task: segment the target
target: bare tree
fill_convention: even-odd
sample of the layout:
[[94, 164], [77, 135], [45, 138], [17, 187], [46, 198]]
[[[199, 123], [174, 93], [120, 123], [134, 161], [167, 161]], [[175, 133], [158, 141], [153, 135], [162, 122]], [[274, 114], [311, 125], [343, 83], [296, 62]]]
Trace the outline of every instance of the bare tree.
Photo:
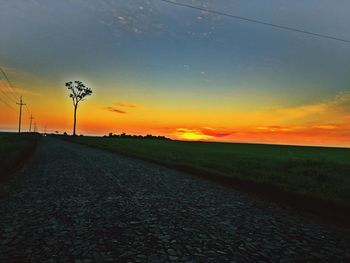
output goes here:
[[73, 136], [77, 135], [76, 134], [76, 114], [79, 102], [85, 100], [84, 98], [87, 96], [89, 96], [92, 94], [92, 90], [84, 85], [81, 81], [74, 81], [74, 84], [71, 80], [69, 83], [68, 81], [65, 85], [70, 91], [69, 97], [73, 99], [72, 100], [74, 108], [74, 121]]

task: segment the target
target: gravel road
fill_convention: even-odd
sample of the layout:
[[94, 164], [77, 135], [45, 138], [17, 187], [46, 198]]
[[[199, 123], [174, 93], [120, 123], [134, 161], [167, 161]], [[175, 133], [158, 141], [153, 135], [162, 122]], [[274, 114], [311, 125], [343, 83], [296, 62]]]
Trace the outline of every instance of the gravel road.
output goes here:
[[0, 262], [258, 262], [350, 262], [350, 230], [343, 229], [330, 225], [317, 223], [255, 197], [157, 165], [66, 142], [52, 138], [44, 137], [40, 142], [34, 156], [19, 173], [23, 180], [20, 186], [8, 195], [0, 200]]

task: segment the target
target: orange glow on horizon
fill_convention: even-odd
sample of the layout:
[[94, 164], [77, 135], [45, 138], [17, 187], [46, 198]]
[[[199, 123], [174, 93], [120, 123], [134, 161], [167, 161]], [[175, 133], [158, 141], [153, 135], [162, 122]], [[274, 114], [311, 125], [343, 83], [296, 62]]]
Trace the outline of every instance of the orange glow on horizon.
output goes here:
[[[282, 144], [345, 146], [350, 146], [350, 108], [350, 93], [341, 93], [328, 100], [301, 106], [270, 109], [253, 110], [249, 111], [234, 107], [225, 109], [218, 106], [204, 106], [198, 109], [192, 108], [192, 104], [179, 108], [175, 105], [156, 104], [158, 99], [138, 97], [134, 100], [129, 100], [127, 96], [114, 100], [114, 96], [104, 93], [99, 89], [87, 100], [81, 103], [78, 109], [77, 130], [78, 134], [95, 135], [105, 135], [109, 133], [149, 134], [165, 136], [174, 139], [194, 141], [243, 142]], [[70, 135], [73, 124], [73, 110], [71, 102], [64, 87], [58, 87], [45, 92], [43, 87], [27, 87], [28, 92], [23, 94], [24, 102], [30, 105], [30, 112], [34, 115], [39, 131], [44, 132], [45, 126], [48, 132], [66, 132]], [[12, 109], [3, 104], [0, 104], [1, 113], [0, 118], [0, 130], [16, 131], [18, 126], [18, 106], [13, 102]], [[22, 130], [27, 131], [29, 127], [29, 113], [23, 108], [22, 125]], [[4, 93], [9, 91], [0, 82], [0, 88]]]
[[180, 139], [194, 141], [203, 140], [207, 140], [212, 138], [213, 137], [204, 134], [200, 132], [200, 131], [183, 128], [178, 128], [174, 134], [174, 137]]

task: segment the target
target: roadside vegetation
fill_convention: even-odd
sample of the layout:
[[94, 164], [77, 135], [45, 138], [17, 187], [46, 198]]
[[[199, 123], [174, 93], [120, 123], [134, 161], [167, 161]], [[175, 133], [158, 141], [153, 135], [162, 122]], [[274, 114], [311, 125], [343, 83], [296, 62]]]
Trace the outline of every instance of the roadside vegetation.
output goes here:
[[187, 142], [151, 139], [142, 139], [87, 137], [76, 137], [68, 140], [128, 155], [157, 162], [176, 168], [183, 168], [200, 173], [204, 173], [212, 177], [227, 177], [234, 181], [251, 183], [258, 185], [271, 186], [283, 192], [325, 201], [341, 205], [350, 206], [350, 149], [343, 148], [312, 147], [252, 144], [226, 143]]
[[24, 162], [27, 160], [34, 150], [37, 142], [40, 136], [36, 134], [28, 134], [6, 133], [0, 133], [0, 194], [7, 190], [9, 187], [9, 183], [13, 181], [12, 175], [15, 171], [21, 167]]

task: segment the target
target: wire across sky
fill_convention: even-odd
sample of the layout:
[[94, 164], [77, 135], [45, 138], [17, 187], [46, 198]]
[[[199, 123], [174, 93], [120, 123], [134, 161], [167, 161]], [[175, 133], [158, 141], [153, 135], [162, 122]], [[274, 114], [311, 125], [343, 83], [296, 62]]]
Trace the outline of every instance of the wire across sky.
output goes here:
[[193, 9], [210, 13], [235, 19], [245, 21], [262, 25], [280, 29], [310, 35], [315, 37], [329, 39], [337, 41], [344, 42], [350, 44], [350, 40], [341, 38], [334, 36], [318, 33], [292, 27], [271, 23], [250, 18], [231, 14], [209, 9], [202, 7], [195, 6], [183, 3], [176, 2], [168, 0], [159, 0], [161, 1], [169, 4]]
[[[20, 97], [19, 93], [16, 90], [5, 71], [4, 71], [2, 67], [0, 67], [0, 71], [2, 74], [2, 76], [0, 76], [0, 81], [2, 82], [3, 81], [7, 83], [1, 86], [5, 88], [4, 89], [0, 89], [0, 93], [1, 92], [3, 96], [0, 97], [0, 101], [6, 106], [12, 110], [16, 112], [18, 111], [11, 105], [19, 104], [18, 103], [18, 101]], [[28, 107], [27, 104], [23, 104], [25, 105], [25, 109], [29, 116], [31, 116], [31, 112]]]

